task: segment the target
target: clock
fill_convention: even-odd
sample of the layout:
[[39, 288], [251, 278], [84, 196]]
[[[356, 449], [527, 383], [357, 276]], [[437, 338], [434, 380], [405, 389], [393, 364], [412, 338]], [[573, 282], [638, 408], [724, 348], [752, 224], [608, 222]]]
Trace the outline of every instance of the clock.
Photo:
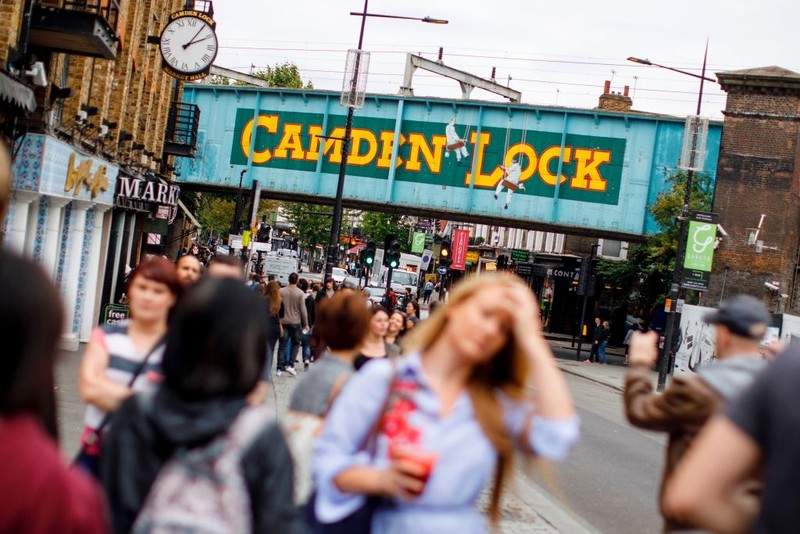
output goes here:
[[171, 14], [168, 22], [161, 33], [159, 46], [163, 61], [163, 68], [171, 75], [179, 79], [189, 81], [198, 79], [206, 76], [217, 54], [218, 46], [214, 20], [203, 12], [190, 10], [183, 10]]

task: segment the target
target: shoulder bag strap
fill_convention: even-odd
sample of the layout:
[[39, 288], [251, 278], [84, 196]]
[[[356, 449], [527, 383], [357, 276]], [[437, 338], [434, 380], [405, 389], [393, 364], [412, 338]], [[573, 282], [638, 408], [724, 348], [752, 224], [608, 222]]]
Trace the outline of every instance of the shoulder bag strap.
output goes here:
[[[136, 380], [144, 370], [151, 356], [162, 346], [166, 338], [164, 334], [148, 352], [135, 370], [127, 385], [128, 388], [132, 388]], [[79, 454], [83, 452], [84, 448], [89, 445], [93, 444], [98, 440], [100, 435], [109, 422], [113, 412], [106, 412], [106, 413], [100, 423], [85, 440], [79, 452]]]

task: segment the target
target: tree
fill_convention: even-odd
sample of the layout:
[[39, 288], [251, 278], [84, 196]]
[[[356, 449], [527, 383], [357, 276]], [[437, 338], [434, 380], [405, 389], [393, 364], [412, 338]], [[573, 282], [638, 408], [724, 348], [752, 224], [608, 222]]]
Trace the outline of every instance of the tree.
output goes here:
[[361, 225], [361, 237], [374, 239], [379, 247], [383, 246], [384, 239], [389, 234], [395, 234], [403, 252], [410, 252], [410, 234], [412, 229], [406, 220], [405, 216], [375, 212], [364, 212], [362, 216]]
[[[250, 75], [267, 81], [270, 87], [285, 88], [306, 89], [310, 90], [314, 88], [311, 81], [304, 83], [298, 67], [292, 62], [287, 61], [262, 69], [251, 72]], [[234, 80], [226, 76], [218, 75], [211, 75], [209, 82], [212, 85], [237, 86], [243, 86], [248, 85], [246, 82]]]
[[282, 205], [282, 210], [287, 219], [295, 226], [297, 232], [296, 236], [300, 242], [303, 249], [313, 252], [317, 245], [325, 246], [329, 239], [333, 213], [333, 207], [300, 203], [287, 202]]
[[[662, 302], [669, 292], [674, 268], [680, 227], [679, 218], [682, 212], [687, 176], [682, 170], [667, 176], [666, 181], [670, 187], [658, 196], [650, 211], [660, 230], [658, 233], [646, 237], [644, 242], [630, 247], [627, 260], [622, 262], [616, 261], [602, 260], [598, 263], [597, 270], [603, 281], [630, 291], [637, 287], [639, 304], [646, 306]], [[691, 211], [710, 211], [713, 192], [713, 185], [708, 173], [694, 174], [689, 206]]]
[[[199, 199], [197, 211], [198, 219], [203, 226], [205, 230], [220, 234], [228, 234], [232, 228], [235, 209], [235, 199], [231, 193], [224, 194], [210, 193], [198, 195]], [[259, 222], [261, 215], [276, 213], [279, 208], [279, 203], [273, 200], [265, 199], [260, 199], [257, 218]], [[243, 201], [242, 216], [249, 223], [249, 206]]]

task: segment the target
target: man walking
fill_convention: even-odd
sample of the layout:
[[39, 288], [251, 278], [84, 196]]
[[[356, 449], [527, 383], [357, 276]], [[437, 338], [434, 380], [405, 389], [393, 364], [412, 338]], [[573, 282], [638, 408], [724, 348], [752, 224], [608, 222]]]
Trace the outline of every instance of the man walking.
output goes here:
[[599, 363], [599, 354], [600, 344], [604, 334], [604, 331], [601, 318], [596, 316], [595, 321], [595, 328], [593, 332], [592, 343], [589, 358], [583, 361], [585, 363]]
[[305, 302], [306, 294], [297, 287], [299, 275], [293, 272], [288, 279], [289, 285], [279, 290], [284, 309], [284, 315], [281, 321], [284, 333], [279, 342], [278, 351], [277, 376], [282, 376], [284, 371], [293, 376], [297, 375], [294, 364], [300, 346], [302, 329], [307, 329], [309, 324]]
[[423, 302], [425, 303], [429, 303], [432, 293], [434, 289], [434, 285], [432, 281], [430, 280], [429, 280], [425, 283], [423, 297]]
[[[706, 315], [704, 321], [715, 326], [717, 361], [704, 367], [697, 373], [684, 373], [675, 375], [663, 393], [654, 393], [651, 369], [658, 355], [656, 332], [641, 334], [637, 333], [632, 336], [630, 350], [630, 369], [627, 375], [624, 392], [626, 414], [630, 423], [643, 429], [666, 432], [669, 436], [665, 465], [661, 488], [662, 499], [666, 481], [702, 427], [718, 409], [725, 406], [739, 393], [746, 389], [767, 364], [759, 352], [759, 344], [767, 330], [770, 317], [763, 303], [751, 296], [739, 295], [722, 302], [719, 309]], [[677, 531], [693, 527], [662, 509], [666, 532]], [[752, 478], [746, 488], [759, 487]]]

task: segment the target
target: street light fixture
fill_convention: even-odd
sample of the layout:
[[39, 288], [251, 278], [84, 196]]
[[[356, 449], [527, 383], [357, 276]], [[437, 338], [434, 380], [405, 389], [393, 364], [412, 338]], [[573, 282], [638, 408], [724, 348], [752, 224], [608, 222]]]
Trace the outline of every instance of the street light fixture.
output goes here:
[[[670, 290], [670, 297], [672, 304], [668, 317], [663, 350], [659, 355], [658, 364], [658, 380], [657, 387], [658, 391], [663, 391], [666, 385], [666, 376], [668, 372], [669, 355], [672, 350], [675, 336], [675, 331], [678, 327], [677, 322], [678, 318], [677, 303], [681, 288], [681, 277], [687, 238], [687, 225], [690, 209], [690, 201], [693, 184], [694, 165], [690, 165], [686, 172], [686, 177], [683, 206], [681, 212], [679, 234], [675, 261]], [[704, 56], [702, 70], [700, 75], [654, 63], [647, 59], [642, 59], [628, 56], [627, 60], [640, 64], [662, 68], [700, 79], [700, 84], [696, 112], [696, 116], [700, 117], [703, 92], [705, 81], [717, 82], [716, 80], [706, 77], [708, 42], [707, 40]], [[697, 142], [696, 136], [693, 142]]]
[[425, 23], [440, 24], [448, 24], [447, 20], [426, 17], [422, 18], [392, 15], [368, 13], [368, 0], [364, 0], [364, 9], [360, 12], [353, 12], [349, 14], [362, 17], [357, 50], [354, 60], [352, 76], [350, 80], [349, 98], [343, 98], [343, 102], [347, 102], [348, 109], [345, 126], [345, 132], [341, 147], [341, 160], [336, 195], [334, 203], [334, 210], [325, 269], [325, 279], [331, 277], [337, 256], [339, 235], [341, 226], [343, 207], [343, 192], [346, 174], [346, 164], [351, 142], [352, 125], [354, 110], [358, 103], [357, 93], [359, 81], [359, 72], [366, 18], [371, 17], [411, 20], [417, 20]]

